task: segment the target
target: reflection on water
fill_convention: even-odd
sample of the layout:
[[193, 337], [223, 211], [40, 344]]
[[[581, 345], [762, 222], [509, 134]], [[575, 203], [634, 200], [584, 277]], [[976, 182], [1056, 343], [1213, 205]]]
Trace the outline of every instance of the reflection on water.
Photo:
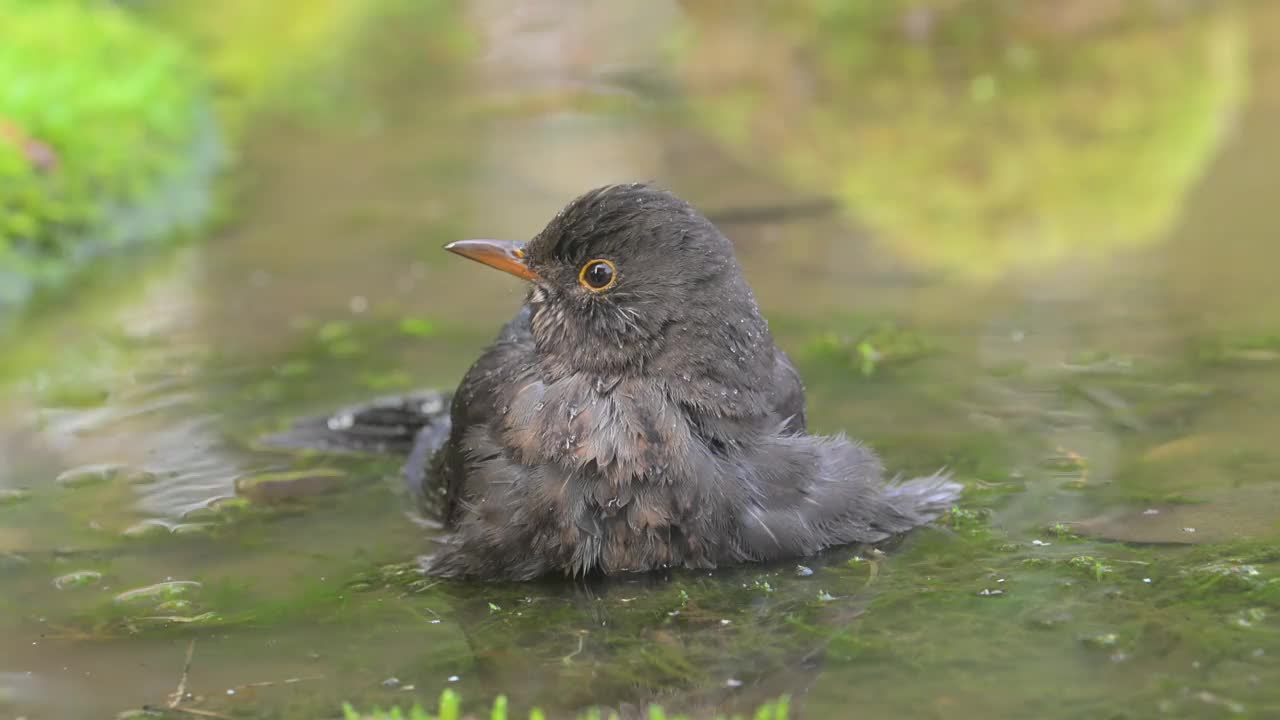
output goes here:
[[[1189, 717], [1280, 713], [1271, 677], [1280, 653], [1280, 559], [1267, 541], [1280, 532], [1280, 458], [1274, 450], [1280, 377], [1270, 185], [1280, 157], [1280, 16], [1274, 4], [1156, 3], [1134, 16], [1119, 2], [1001, 4], [970, 2], [769, 4], [729, 13], [715, 3], [535, 3], [518, 12], [480, 1], [456, 19], [401, 7], [363, 40], [344, 76], [352, 85], [325, 116], [275, 115], [250, 135], [236, 222], [203, 243], [43, 312], [4, 355], [0, 421], [0, 710], [32, 718], [95, 717], [167, 701], [193, 638], [192, 707], [214, 712], [329, 718], [343, 701], [407, 704], [455, 686], [471, 699], [507, 692], [516, 706], [632, 708], [655, 699], [679, 709], [747, 708], [785, 692], [814, 717], [860, 707], [873, 717]], [[950, 465], [969, 488], [963, 511], [881, 555], [853, 548], [804, 564], [583, 585], [429, 586], [410, 567], [431, 546], [406, 509], [395, 458], [296, 456], [259, 448], [255, 439], [292, 419], [382, 394], [453, 383], [522, 298], [518, 284], [450, 260], [438, 246], [462, 236], [530, 237], [569, 198], [594, 184], [656, 178], [724, 221], [776, 334], [804, 371], [814, 425], [863, 437], [906, 473]], [[475, 42], [456, 66], [422, 44], [465, 29]]]
[[[1136, 4], [1085, 2], [1102, 12], [1081, 14], [1038, 12], [1056, 4], [1032, 1], [1016, 12], [997, 3], [808, 3], [817, 21], [765, 23], [716, 3], [694, 3], [698, 33], [688, 45], [686, 63], [694, 111], [705, 127], [763, 170], [780, 172], [800, 186], [832, 192], [844, 200], [851, 216], [872, 226], [884, 246], [923, 267], [968, 276], [989, 277], [1025, 266], [1100, 257], [1158, 240], [1176, 220], [1183, 196], [1204, 170], [1234, 123], [1245, 84], [1247, 39], [1233, 8], [1194, 13], [1176, 1], [1157, 10]], [[778, 3], [772, 12], [786, 16], [788, 5]]]

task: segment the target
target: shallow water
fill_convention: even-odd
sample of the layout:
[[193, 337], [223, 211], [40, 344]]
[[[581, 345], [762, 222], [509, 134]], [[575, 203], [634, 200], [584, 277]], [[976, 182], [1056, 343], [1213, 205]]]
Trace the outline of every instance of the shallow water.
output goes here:
[[[661, 701], [673, 710], [745, 709], [787, 692], [806, 717], [1006, 718], [1280, 717], [1280, 412], [1280, 247], [1271, 206], [1280, 159], [1280, 9], [1272, 2], [1187, 10], [1182, 2], [1118, 26], [1099, 2], [1072, 13], [1031, 12], [993, 38], [964, 30], [987, 15], [903, 14], [901, 56], [856, 52], [867, 40], [778, 5], [726, 16], [711, 3], [559, 3], [517, 13], [475, 2], [459, 17], [408, 11], [379, 26], [341, 72], [332, 108], [285, 109], [262, 118], [244, 150], [231, 224], [178, 254], [131, 259], [65, 304], [42, 308], [6, 346], [0, 411], [0, 716], [94, 718], [169, 701], [191, 650], [188, 707], [241, 717], [337, 717], [343, 700], [365, 706], [430, 702], [449, 686], [480, 706], [497, 694], [554, 711]], [[301, 456], [262, 449], [254, 441], [293, 419], [382, 394], [453, 384], [523, 298], [519, 284], [439, 251], [457, 237], [528, 237], [577, 192], [604, 182], [653, 178], [703, 207], [732, 239], [776, 335], [806, 376], [814, 429], [864, 438], [903, 474], [950, 466], [969, 489], [959, 512], [878, 555], [853, 548], [797, 563], [583, 585], [480, 586], [424, 583], [410, 568], [431, 534], [408, 516], [396, 458]], [[462, 55], [431, 51], [437, 34], [468, 32], [476, 42]], [[263, 476], [292, 499], [267, 504]]]

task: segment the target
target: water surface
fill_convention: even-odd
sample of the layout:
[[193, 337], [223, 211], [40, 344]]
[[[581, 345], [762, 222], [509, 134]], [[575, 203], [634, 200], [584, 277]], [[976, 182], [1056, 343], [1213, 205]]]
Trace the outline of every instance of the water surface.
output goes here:
[[[1280, 14], [1270, 2], [1213, 7], [1171, 2], [1132, 18], [1090, 1], [1075, 13], [1034, 10], [992, 19], [989, 2], [893, 15], [772, 4], [728, 14], [710, 2], [593, 4], [562, 1], [509, 14], [496, 3], [471, 3], [457, 16], [411, 11], [388, 19], [339, 72], [333, 106], [264, 116], [243, 150], [231, 223], [178, 254], [131, 259], [67, 303], [42, 309], [7, 346], [0, 418], [0, 714], [34, 718], [96, 718], [169, 701], [191, 649], [188, 707], [239, 717], [337, 717], [343, 700], [365, 706], [430, 702], [447, 686], [480, 705], [498, 694], [555, 712], [662, 702], [675, 710], [744, 709], [786, 692], [806, 717], [1043, 718], [1280, 717], [1280, 453], [1280, 302], [1274, 168], [1280, 167]], [[523, 299], [520, 284], [439, 251], [462, 236], [529, 238], [568, 199], [598, 183], [654, 178], [703, 208], [732, 239], [779, 342], [796, 358], [807, 383], [813, 428], [863, 438], [903, 474], [950, 466], [969, 489], [957, 513], [878, 555], [856, 547], [797, 563], [609, 582], [487, 586], [424, 582], [411, 568], [430, 536], [407, 512], [396, 458], [301, 456], [262, 449], [255, 440], [296, 418], [383, 394], [452, 385]], [[253, 481], [297, 470], [312, 482], [283, 482], [289, 501], [265, 504]], [[442, 33], [472, 37], [462, 54], [431, 51]]]

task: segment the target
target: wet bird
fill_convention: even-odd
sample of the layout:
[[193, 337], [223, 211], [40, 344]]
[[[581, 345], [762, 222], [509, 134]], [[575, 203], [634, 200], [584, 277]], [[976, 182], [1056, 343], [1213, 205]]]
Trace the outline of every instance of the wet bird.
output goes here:
[[806, 433], [804, 387], [789, 357], [776, 345], [726, 237], [691, 205], [668, 192], [644, 183], [597, 188], [573, 200], [531, 241], [463, 240], [446, 245], [446, 250], [521, 278], [531, 284], [525, 304], [463, 378], [452, 398], [448, 437], [441, 449], [427, 457], [441, 430], [426, 431], [409, 466], [436, 499], [451, 537], [424, 565], [429, 575], [486, 579], [528, 580], [547, 575], [619, 574], [672, 567], [705, 568], [804, 556], [843, 544], [879, 542], [933, 520], [956, 500], [961, 488], [944, 473], [903, 482], [887, 482], [875, 452], [844, 436], [822, 437]]
[[451, 532], [424, 564], [428, 575], [525, 581], [549, 575], [621, 574], [674, 567], [710, 568], [807, 556], [841, 544], [881, 542], [932, 520], [955, 502], [961, 489], [945, 472], [901, 482], [887, 480], [875, 452], [850, 438], [807, 434], [803, 383], [788, 356], [777, 347], [727, 238], [691, 205], [667, 191], [643, 183], [601, 187], [575, 198], [531, 241], [463, 240], [445, 246], [449, 251], [528, 281], [527, 301], [466, 374], [451, 397], [430, 394], [380, 401], [337, 414], [311, 434], [331, 444], [411, 448], [405, 478], [425, 508], [433, 509]]

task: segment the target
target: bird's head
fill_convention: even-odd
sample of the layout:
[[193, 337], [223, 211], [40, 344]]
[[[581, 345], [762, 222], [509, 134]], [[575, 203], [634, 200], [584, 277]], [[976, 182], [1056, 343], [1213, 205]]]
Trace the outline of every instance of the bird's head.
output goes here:
[[699, 211], [671, 193], [644, 184], [610, 185], [585, 193], [568, 204], [530, 241], [465, 240], [446, 245], [448, 250], [530, 281], [531, 330], [539, 351], [550, 365], [563, 371], [615, 376], [659, 372], [686, 378], [695, 375], [738, 375], [746, 383], [772, 367], [772, 339], [737, 263], [731, 243]]

